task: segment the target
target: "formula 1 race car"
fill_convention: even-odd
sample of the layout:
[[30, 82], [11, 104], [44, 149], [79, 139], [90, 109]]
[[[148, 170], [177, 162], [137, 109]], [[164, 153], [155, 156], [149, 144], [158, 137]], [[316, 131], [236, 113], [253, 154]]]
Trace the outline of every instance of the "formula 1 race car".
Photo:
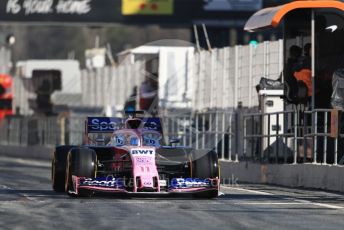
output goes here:
[[214, 198], [218, 196], [219, 186], [219, 170], [217, 153], [211, 150], [197, 150], [186, 147], [174, 146], [178, 141], [173, 139], [168, 147], [164, 145], [162, 126], [159, 118], [141, 118], [137, 117], [138, 112], [131, 112], [129, 118], [87, 117], [85, 124], [85, 144], [81, 146], [59, 146], [55, 148], [52, 164], [52, 185], [55, 192], [65, 192], [71, 196], [90, 196], [99, 192], [104, 192], [117, 194], [146, 193], [178, 194], [189, 193], [196, 197], [207, 198]]

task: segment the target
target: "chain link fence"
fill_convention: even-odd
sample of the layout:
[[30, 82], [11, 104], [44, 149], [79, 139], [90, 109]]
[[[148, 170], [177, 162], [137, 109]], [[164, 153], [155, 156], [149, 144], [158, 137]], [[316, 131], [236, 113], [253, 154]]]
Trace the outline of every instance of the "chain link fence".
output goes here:
[[[184, 107], [195, 111], [201, 111], [207, 109], [234, 109], [240, 101], [244, 107], [254, 107], [258, 106], [258, 97], [255, 86], [257, 85], [262, 77], [273, 79], [278, 79], [283, 68], [283, 42], [280, 40], [273, 42], [265, 42], [255, 46], [251, 45], [243, 46], [228, 47], [220, 49], [215, 49], [210, 52], [205, 50], [197, 52], [190, 56], [189, 53], [185, 53], [185, 65], [178, 65], [178, 70], [173, 70], [186, 74], [180, 74], [180, 77], [185, 77], [190, 87], [185, 87], [184, 95], [188, 95], [190, 102], [186, 101]], [[124, 62], [116, 67], [107, 67], [95, 70], [83, 70], [81, 78], [82, 84], [82, 105], [87, 106], [99, 106], [101, 107], [110, 106], [121, 110], [126, 100], [133, 92], [135, 86], [139, 87], [147, 74], [145, 70], [145, 62], [141, 60], [133, 63], [128, 62]], [[161, 105], [168, 104], [170, 98], [164, 98], [165, 93], [159, 94], [159, 100]], [[165, 82], [159, 82], [159, 90], [165, 87]], [[173, 95], [173, 91], [168, 93]], [[178, 73], [169, 73], [174, 75]]]

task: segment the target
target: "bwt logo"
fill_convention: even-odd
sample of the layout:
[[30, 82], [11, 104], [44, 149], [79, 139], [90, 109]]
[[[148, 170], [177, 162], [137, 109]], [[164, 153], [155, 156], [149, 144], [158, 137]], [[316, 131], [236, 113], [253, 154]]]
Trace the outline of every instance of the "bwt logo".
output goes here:
[[152, 150], [132, 150], [131, 153], [134, 154], [146, 155], [150, 155], [154, 154], [154, 151]]
[[118, 124], [116, 122], [112, 122], [102, 121], [98, 119], [91, 119], [89, 127], [92, 129], [90, 130], [105, 131], [113, 131], [117, 129], [118, 128]]

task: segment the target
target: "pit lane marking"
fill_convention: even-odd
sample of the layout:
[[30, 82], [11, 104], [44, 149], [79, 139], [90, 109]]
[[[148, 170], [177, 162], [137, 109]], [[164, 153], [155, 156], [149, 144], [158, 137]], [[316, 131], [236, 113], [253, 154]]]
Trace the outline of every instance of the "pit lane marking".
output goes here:
[[344, 207], [342, 206], [335, 205], [323, 203], [313, 202], [305, 200], [300, 199], [296, 199], [294, 200], [304, 204], [311, 204], [315, 206], [328, 208], [331, 209], [344, 209]]
[[236, 187], [221, 187], [228, 190], [234, 189], [235, 190], [242, 191], [246, 192], [253, 193], [261, 195], [267, 195], [274, 196], [274, 194], [260, 191], [247, 189]]
[[233, 204], [238, 205], [308, 205], [310, 204], [295, 202], [236, 202]]
[[[259, 205], [273, 205], [292, 204], [307, 205], [311, 205], [319, 207], [323, 207], [331, 209], [344, 209], [344, 207], [342, 206], [334, 205], [325, 203], [313, 202], [308, 200], [300, 199], [295, 199], [291, 197], [290, 198], [291, 202], [285, 202], [279, 203], [281, 202], [258, 202], [236, 203], [237, 204]], [[232, 190], [230, 189], [241, 191], [257, 194], [263, 195], [274, 196], [279, 196], [276, 194], [270, 193], [254, 190], [241, 188], [233, 187], [222, 187], [228, 190]]]

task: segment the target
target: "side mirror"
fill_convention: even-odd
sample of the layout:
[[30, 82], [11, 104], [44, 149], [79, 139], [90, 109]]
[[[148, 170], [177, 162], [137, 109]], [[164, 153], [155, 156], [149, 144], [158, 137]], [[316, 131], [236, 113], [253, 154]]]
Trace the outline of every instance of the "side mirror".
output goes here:
[[105, 139], [101, 137], [99, 137], [95, 139], [95, 141], [97, 144], [98, 145], [104, 145], [105, 143]]
[[174, 144], [180, 143], [180, 139], [178, 138], [175, 138], [171, 139], [169, 143], [170, 143], [170, 147], [171, 146]]

